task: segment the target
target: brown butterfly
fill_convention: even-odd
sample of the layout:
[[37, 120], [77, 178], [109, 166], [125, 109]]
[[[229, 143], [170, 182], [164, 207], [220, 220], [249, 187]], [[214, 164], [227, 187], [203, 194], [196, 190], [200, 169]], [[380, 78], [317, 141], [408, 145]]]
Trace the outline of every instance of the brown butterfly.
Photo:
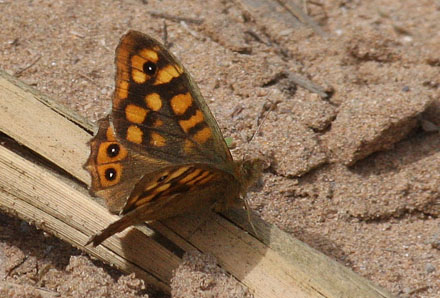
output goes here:
[[217, 211], [243, 205], [243, 199], [249, 186], [257, 180], [261, 173], [262, 163], [259, 159], [239, 161], [234, 161], [215, 120], [193, 80], [178, 60], [157, 41], [141, 32], [130, 31], [121, 38], [116, 51], [116, 83], [111, 114], [99, 121], [99, 131], [90, 142], [91, 152], [85, 166], [92, 176], [91, 194], [104, 198], [110, 212], [122, 215], [120, 219], [112, 224], [89, 240], [95, 246], [114, 234], [141, 222], [162, 219], [193, 211], [210, 208]]

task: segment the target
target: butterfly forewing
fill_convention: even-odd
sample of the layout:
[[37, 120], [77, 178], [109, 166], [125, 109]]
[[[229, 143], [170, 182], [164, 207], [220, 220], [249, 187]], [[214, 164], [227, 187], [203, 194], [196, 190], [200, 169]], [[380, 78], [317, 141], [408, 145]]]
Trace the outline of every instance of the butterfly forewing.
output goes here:
[[116, 86], [113, 102], [112, 120], [116, 133], [121, 143], [125, 144], [129, 143], [134, 149], [150, 156], [173, 162], [207, 162], [220, 165], [225, 164], [232, 159], [219, 129], [203, 99], [197, 87], [183, 67], [159, 42], [139, 32], [129, 31], [121, 40], [116, 52], [116, 63], [117, 67]]

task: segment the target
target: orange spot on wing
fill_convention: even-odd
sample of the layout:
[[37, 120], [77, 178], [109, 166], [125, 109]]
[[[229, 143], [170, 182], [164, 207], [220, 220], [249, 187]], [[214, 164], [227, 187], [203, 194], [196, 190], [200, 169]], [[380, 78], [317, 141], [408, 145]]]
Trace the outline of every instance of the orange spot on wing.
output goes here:
[[204, 171], [203, 173], [196, 177], [192, 180], [186, 183], [186, 184], [190, 185], [194, 185], [196, 183], [209, 175], [211, 173], [208, 171]]
[[148, 191], [156, 187], [157, 187], [158, 183], [156, 182], [148, 185], [147, 186], [144, 190], [144, 191]]
[[158, 85], [163, 84], [170, 82], [173, 78], [180, 76], [180, 74], [176, 68], [172, 65], [167, 65], [158, 71], [154, 85]]
[[179, 168], [177, 170], [171, 173], [171, 175], [169, 175], [165, 181], [166, 182], [167, 182], [177, 177], [178, 177], [188, 170], [190, 167], [191, 166], [187, 166]]
[[117, 75], [118, 79], [125, 81], [129, 81], [129, 60], [128, 62], [129, 56], [129, 51], [125, 48], [119, 48], [118, 52], [117, 53], [117, 62], [116, 60], [117, 68]]
[[190, 140], [187, 139], [186, 141], [185, 139], [184, 150], [187, 154], [191, 153], [191, 151], [192, 151], [194, 147], [194, 143]]
[[177, 182], [179, 182], [181, 184], [185, 184], [189, 181], [192, 180], [192, 179], [200, 174], [201, 171], [202, 173], [202, 169], [195, 169], [194, 171], [190, 173], [186, 176]]
[[163, 121], [160, 119], [156, 119], [154, 123], [153, 122], [153, 127], [157, 128], [158, 127], [162, 126], [163, 125]]
[[122, 65], [126, 65], [125, 62], [127, 62], [129, 56], [131, 51], [131, 47], [127, 47], [126, 45], [122, 45], [118, 48], [117, 57], [118, 63], [120, 60]]
[[109, 126], [106, 131], [106, 137], [107, 141], [116, 141], [113, 129], [111, 129], [113, 128]]
[[151, 93], [146, 96], [145, 99], [146, 104], [151, 110], [156, 111], [160, 110], [162, 106], [162, 101], [158, 93]]
[[167, 183], [154, 189], [153, 190], [154, 194], [155, 192], [156, 194], [166, 190], [169, 188], [170, 188], [171, 184], [172, 183]]
[[125, 111], [126, 119], [131, 122], [139, 124], [144, 122], [146, 116], [148, 111], [145, 109], [135, 105], [134, 105], [131, 104], [126, 106]]
[[210, 128], [208, 127], [204, 127], [204, 128], [198, 131], [194, 134], [193, 139], [198, 142], [203, 144], [204, 143], [212, 136], [212, 132]]
[[185, 113], [186, 111], [192, 104], [193, 99], [189, 92], [184, 94], [179, 94], [173, 97], [170, 102], [172, 108], [174, 113], [177, 115], [181, 115]]
[[113, 106], [120, 106], [121, 102], [128, 97], [128, 90], [131, 73], [130, 53], [132, 52], [132, 46], [125, 43], [121, 43], [117, 50], [116, 55], [116, 66], [117, 70], [116, 81], [116, 91], [114, 94]]
[[150, 61], [155, 63], [157, 62], [159, 58], [157, 52], [157, 51], [150, 49], [144, 49], [139, 52], [139, 55], [145, 59], [145, 60]]
[[116, 93], [119, 102], [127, 98], [128, 96], [128, 91], [129, 85], [128, 81], [122, 80], [121, 80], [117, 82]]
[[188, 133], [188, 132], [191, 128], [204, 121], [204, 118], [202, 112], [199, 110], [197, 110], [195, 114], [196, 115], [191, 116], [188, 120], [181, 120], [180, 119], [179, 124], [184, 131], [184, 132]]
[[141, 71], [138, 70], [133, 68], [132, 71], [132, 78], [136, 83], [140, 84], [144, 83], [147, 79], [147, 75]]
[[150, 144], [157, 147], [162, 147], [166, 145], [166, 140], [163, 136], [158, 133], [152, 131], [151, 136]]
[[128, 127], [127, 132], [126, 139], [132, 143], [141, 144], [143, 139], [143, 133], [141, 129], [135, 125], [132, 125]]
[[203, 179], [199, 180], [197, 184], [200, 185], [201, 185], [205, 184], [213, 179], [215, 175], [214, 174], [210, 174], [210, 175]]
[[137, 199], [134, 203], [135, 206], [137, 207], [144, 204], [148, 202], [152, 199], [158, 194], [170, 188], [171, 184], [172, 183], [168, 183], [157, 187], [153, 188], [151, 194], [141, 198]]
[[[140, 198], [135, 198], [134, 202], [133, 201], [130, 205], [134, 204], [134, 207], [138, 207], [139, 206], [144, 204], [150, 201], [156, 194], [154, 192], [153, 194]], [[129, 204], [125, 207], [123, 208], [127, 208], [128, 205], [129, 206]], [[133, 208], [133, 207], [130, 207], [130, 209]]]

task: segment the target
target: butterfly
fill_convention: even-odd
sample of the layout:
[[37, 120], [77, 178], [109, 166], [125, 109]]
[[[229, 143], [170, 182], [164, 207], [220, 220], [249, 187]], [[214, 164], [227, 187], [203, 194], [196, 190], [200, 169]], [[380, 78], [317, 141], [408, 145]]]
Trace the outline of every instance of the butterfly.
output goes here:
[[130, 31], [122, 37], [116, 50], [116, 80], [111, 113], [99, 121], [99, 130], [89, 143], [91, 148], [90, 156], [84, 166], [90, 173], [92, 179], [90, 194], [104, 198], [110, 212], [119, 214], [121, 218], [90, 238], [89, 242], [96, 246], [109, 237], [135, 224], [168, 218], [185, 213], [210, 209], [219, 211], [234, 207], [243, 206], [244, 197], [249, 187], [260, 177], [263, 163], [258, 159], [234, 161], [217, 124], [194, 81], [176, 58], [159, 42], [147, 35], [136, 31]]

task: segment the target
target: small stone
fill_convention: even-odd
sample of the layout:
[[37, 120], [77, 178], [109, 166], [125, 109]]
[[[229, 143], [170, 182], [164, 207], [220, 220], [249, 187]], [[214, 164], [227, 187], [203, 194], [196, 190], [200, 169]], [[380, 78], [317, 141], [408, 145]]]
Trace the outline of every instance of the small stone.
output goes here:
[[435, 266], [430, 263], [428, 263], [425, 265], [425, 269], [427, 273], [431, 273], [435, 271], [436, 270]]
[[432, 248], [439, 249], [440, 251], [440, 235], [438, 234], [437, 234], [433, 236], [431, 241], [430, 243]]

